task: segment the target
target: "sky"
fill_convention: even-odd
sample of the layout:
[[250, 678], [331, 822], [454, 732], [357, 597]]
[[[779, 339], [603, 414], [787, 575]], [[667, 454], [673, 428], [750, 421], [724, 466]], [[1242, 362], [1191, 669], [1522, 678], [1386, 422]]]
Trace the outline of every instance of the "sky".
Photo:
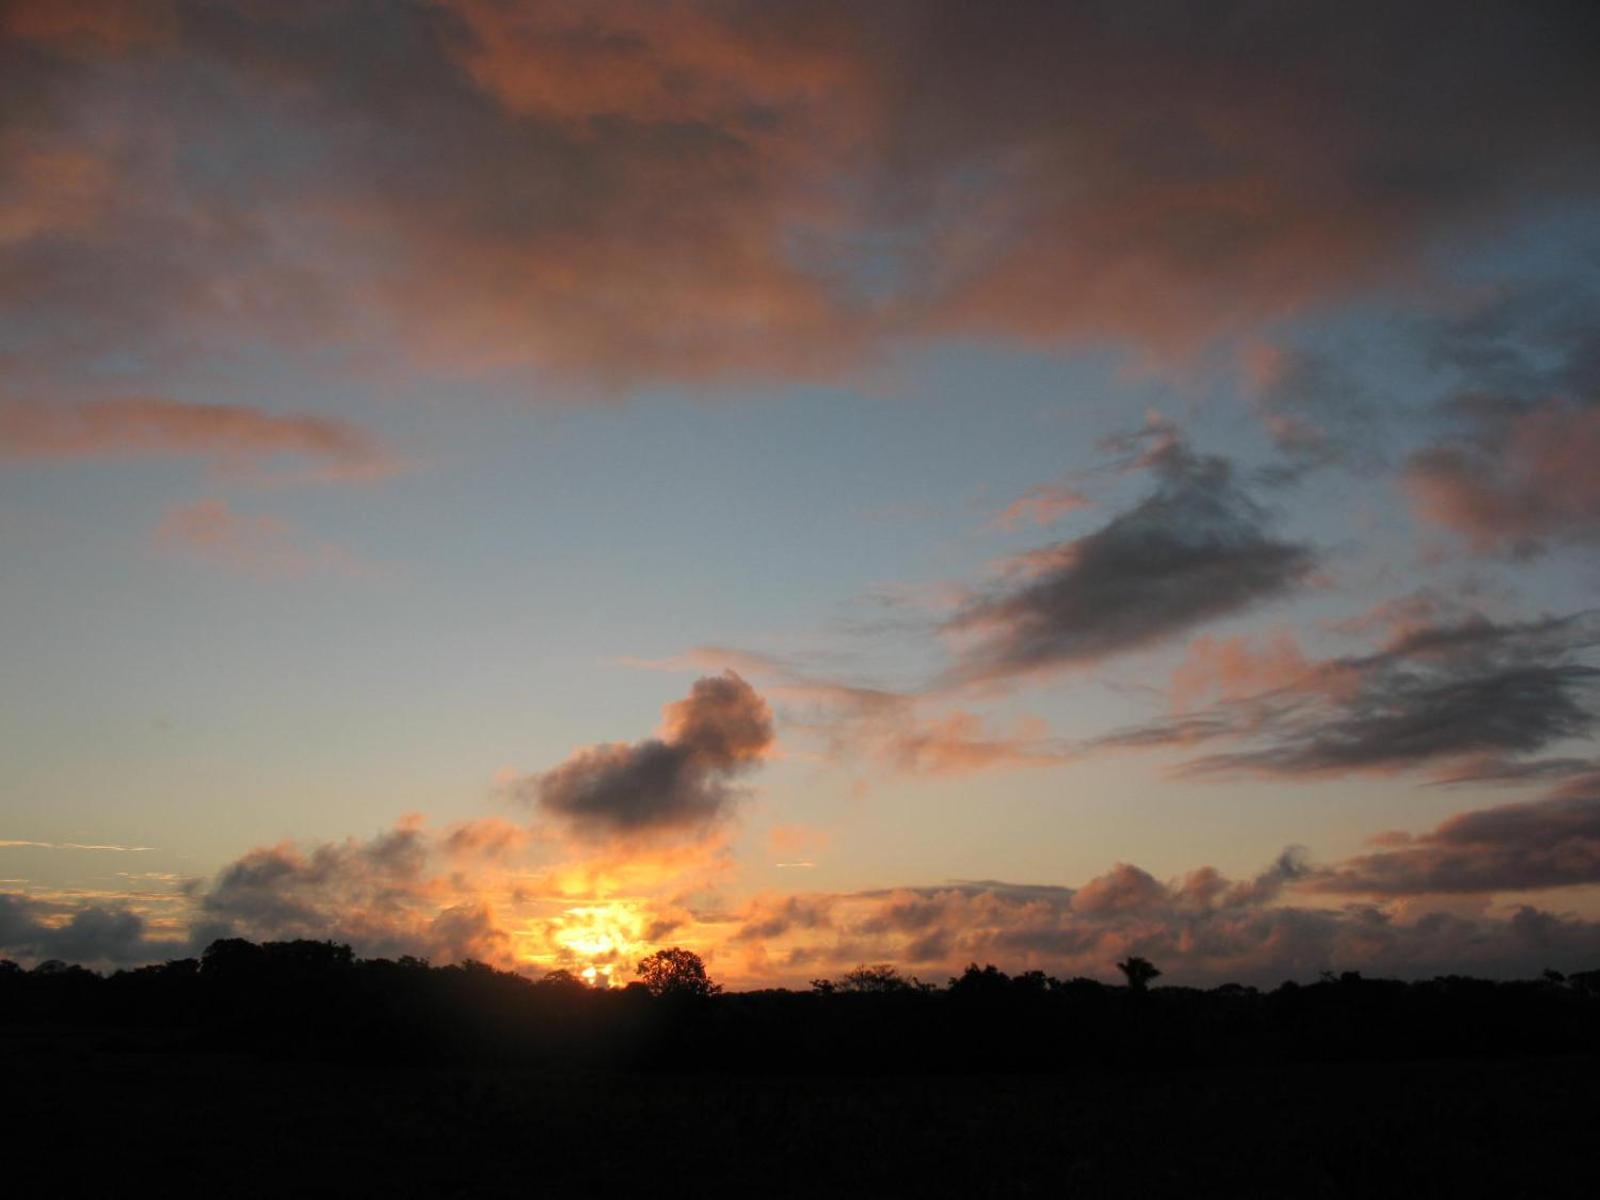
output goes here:
[[1600, 963], [1600, 556], [1600, 10], [1588, 3], [1056, 3], [437, 0], [3, 0], [0, 31], [0, 956], [117, 968], [195, 954], [217, 936], [337, 938], [362, 952], [624, 982], [652, 949], [685, 946], [729, 987], [797, 986], [871, 962], [937, 981], [973, 962], [1106, 979], [1133, 953], [1181, 984], [1271, 983], [1325, 971], [1512, 976]]

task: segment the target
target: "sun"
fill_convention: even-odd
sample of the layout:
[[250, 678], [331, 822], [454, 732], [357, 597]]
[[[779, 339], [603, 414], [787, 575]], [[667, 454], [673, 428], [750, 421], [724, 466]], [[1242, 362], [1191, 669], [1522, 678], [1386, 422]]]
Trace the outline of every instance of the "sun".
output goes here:
[[563, 912], [553, 939], [565, 954], [588, 962], [578, 973], [594, 986], [610, 987], [619, 966], [625, 966], [643, 955], [646, 949], [641, 939], [646, 920], [636, 907], [628, 902], [611, 901], [605, 903], [570, 907]]

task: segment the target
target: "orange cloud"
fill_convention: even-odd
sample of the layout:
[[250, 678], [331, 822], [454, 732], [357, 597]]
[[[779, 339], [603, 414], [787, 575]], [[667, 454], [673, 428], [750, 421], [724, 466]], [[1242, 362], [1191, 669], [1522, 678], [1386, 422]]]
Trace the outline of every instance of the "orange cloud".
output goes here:
[[[533, 0], [352, 7], [248, 4], [235, 0], [178, 8], [68, 1], [7, 6], [8, 35], [30, 38], [28, 72], [10, 71], [0, 152], [21, 162], [40, 143], [76, 152], [113, 127], [114, 203], [82, 202], [67, 237], [40, 220], [41, 196], [98, 197], [62, 163], [29, 168], [45, 184], [13, 223], [0, 300], [10, 312], [48, 310], [26, 355], [69, 370], [72, 333], [93, 325], [97, 347], [164, 354], [275, 327], [309, 343], [358, 331], [410, 361], [463, 370], [535, 367], [611, 388], [650, 382], [832, 377], [909, 338], [994, 335], [1053, 344], [1116, 341], [1169, 357], [1367, 288], [1402, 286], [1423, 275], [1433, 246], [1534, 202], [1582, 192], [1597, 175], [1593, 31], [1511, 2], [1487, 4], [1467, 23], [1445, 2], [1253, 9], [1221, 23], [1171, 5], [1031, 6], [1004, 19], [967, 3], [770, 5], [746, 0], [577, 6]], [[173, 151], [203, 126], [236, 150], [227, 173], [206, 172]], [[261, 148], [307, 145], [322, 168], [311, 176]], [[199, 114], [188, 81], [198, 70], [219, 81], [214, 109]], [[83, 46], [134, 60], [120, 76], [90, 68]], [[13, 104], [22, 88], [62, 104]], [[271, 137], [228, 138], [264, 124]]]
[[1244, 635], [1221, 639], [1206, 634], [1190, 643], [1185, 659], [1173, 671], [1169, 685], [1173, 709], [1184, 711], [1199, 701], [1216, 697], [1229, 701], [1295, 684], [1315, 668], [1305, 656], [1293, 632], [1282, 630], [1260, 639]]

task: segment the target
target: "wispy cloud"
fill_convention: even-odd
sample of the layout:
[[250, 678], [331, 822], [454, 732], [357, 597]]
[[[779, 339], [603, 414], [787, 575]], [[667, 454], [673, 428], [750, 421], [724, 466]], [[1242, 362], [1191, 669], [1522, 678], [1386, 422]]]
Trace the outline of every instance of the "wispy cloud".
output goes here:
[[377, 571], [335, 544], [311, 537], [284, 520], [264, 514], [240, 514], [221, 498], [209, 498], [168, 510], [153, 533], [156, 546], [164, 552], [188, 556], [243, 576], [259, 579], [295, 579], [317, 574], [328, 574], [352, 578], [371, 578]]
[[1281, 686], [1109, 735], [1098, 740], [1099, 747], [1199, 746], [1220, 741], [1240, 747], [1191, 759], [1185, 768], [1193, 772], [1306, 776], [1429, 769], [1450, 780], [1514, 773], [1547, 747], [1592, 731], [1597, 719], [1591, 700], [1600, 670], [1587, 661], [1600, 642], [1600, 616], [1589, 612], [1519, 623], [1497, 623], [1476, 615], [1453, 622], [1406, 628], [1377, 653], [1295, 664]]
[[133, 846], [104, 843], [62, 843], [26, 840], [0, 839], [0, 848], [33, 848], [84, 851], [100, 851], [137, 853], [151, 851], [155, 847], [143, 846]]
[[0, 459], [45, 461], [166, 456], [204, 459], [234, 474], [262, 470], [264, 464], [286, 456], [308, 459], [317, 465], [307, 478], [337, 481], [372, 481], [401, 471], [402, 462], [370, 434], [344, 422], [306, 414], [275, 414], [256, 408], [182, 402], [159, 397], [130, 397], [68, 405], [32, 404], [0, 400]]

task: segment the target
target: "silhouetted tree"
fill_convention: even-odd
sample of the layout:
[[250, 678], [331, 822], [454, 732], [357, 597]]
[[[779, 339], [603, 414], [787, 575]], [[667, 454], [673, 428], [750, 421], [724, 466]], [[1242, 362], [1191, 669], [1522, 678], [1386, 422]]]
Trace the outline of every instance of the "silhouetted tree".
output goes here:
[[202, 977], [208, 980], [234, 982], [259, 974], [265, 957], [262, 947], [243, 938], [214, 939], [203, 951], [200, 970]]
[[846, 973], [831, 986], [837, 992], [878, 994], [914, 991], [918, 986], [917, 980], [903, 976], [890, 964], [867, 965], [863, 964]]
[[961, 976], [950, 979], [948, 991], [955, 996], [970, 999], [1002, 996], [1010, 990], [1011, 979], [991, 963], [980, 969], [976, 963], [970, 963]]
[[1153, 980], [1163, 973], [1147, 959], [1136, 956], [1132, 956], [1116, 964], [1125, 977], [1130, 991], [1143, 992]]
[[709, 996], [720, 992], [721, 988], [709, 979], [702, 959], [694, 952], [674, 947], [657, 951], [641, 961], [637, 969], [640, 978], [653, 996]]
[[536, 981], [535, 986], [542, 989], [563, 990], [570, 990], [576, 988], [585, 988], [589, 987], [580, 977], [570, 970], [563, 968], [558, 968], [550, 971]]

